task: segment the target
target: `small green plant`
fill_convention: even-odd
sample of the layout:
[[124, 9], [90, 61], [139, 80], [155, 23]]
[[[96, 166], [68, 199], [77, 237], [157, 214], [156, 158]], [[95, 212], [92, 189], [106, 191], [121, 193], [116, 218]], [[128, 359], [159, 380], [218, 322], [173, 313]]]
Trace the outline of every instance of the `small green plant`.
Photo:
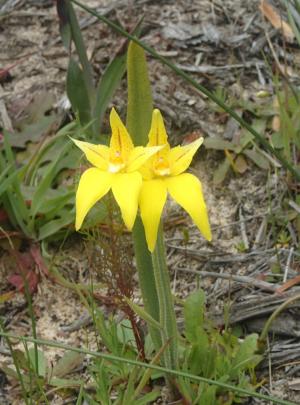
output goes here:
[[[221, 330], [215, 327], [212, 322], [208, 319], [205, 308], [205, 295], [203, 291], [199, 290], [188, 297], [184, 305], [184, 314], [185, 326], [184, 333], [186, 338], [183, 363], [185, 370], [193, 374], [239, 386], [253, 391], [257, 386], [256, 378], [254, 370], [257, 364], [261, 361], [262, 357], [257, 354], [257, 345], [258, 335], [255, 334], [246, 336], [242, 341], [228, 329]], [[189, 403], [202, 405], [211, 404], [230, 404], [242, 401], [242, 397], [233, 392], [210, 386], [204, 383], [196, 385], [183, 379], [179, 383], [180, 388], [186, 396], [186, 399]]]

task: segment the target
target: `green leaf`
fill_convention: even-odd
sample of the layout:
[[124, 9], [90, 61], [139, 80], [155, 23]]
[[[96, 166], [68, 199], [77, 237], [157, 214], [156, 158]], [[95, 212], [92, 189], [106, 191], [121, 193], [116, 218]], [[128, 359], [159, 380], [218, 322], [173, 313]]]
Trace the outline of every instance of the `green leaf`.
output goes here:
[[222, 163], [220, 164], [219, 165], [215, 171], [213, 177], [213, 182], [216, 186], [217, 185], [221, 184], [224, 180], [229, 170], [231, 165], [229, 159], [226, 157]]
[[[38, 363], [38, 375], [42, 377], [44, 377], [46, 376], [47, 366], [47, 361], [45, 357], [44, 352], [40, 350], [37, 350]], [[28, 350], [29, 359], [31, 366], [35, 372], [37, 372], [36, 367], [36, 351], [34, 347], [33, 347]]]
[[214, 386], [213, 386], [206, 384], [200, 384], [202, 385], [202, 389], [198, 405], [216, 405], [216, 394], [217, 388]]
[[126, 71], [126, 53], [121, 55], [117, 55], [108, 66], [105, 71], [99, 82], [96, 93], [96, 102], [95, 109], [94, 113], [95, 125], [100, 133], [102, 123], [105, 112], [110, 101], [120, 83], [122, 78]]
[[30, 368], [30, 364], [28, 363], [28, 359], [24, 352], [21, 350], [17, 349], [13, 351], [14, 362], [17, 362], [19, 367], [20, 368], [25, 371], [29, 371]]
[[57, 172], [57, 167], [62, 157], [67, 150], [72, 146], [70, 142], [67, 142], [62, 149], [60, 153], [57, 157], [52, 163], [47, 170], [43, 179], [38, 185], [34, 194], [32, 198], [31, 213], [33, 219], [37, 213], [39, 209], [43, 204], [47, 190], [49, 189], [52, 183]]
[[110, 390], [110, 383], [106, 370], [104, 361], [101, 361], [95, 372], [95, 373], [97, 377], [97, 397], [102, 399], [100, 400], [102, 400], [101, 404], [110, 405], [111, 405]]
[[272, 143], [273, 147], [277, 149], [282, 149], [284, 146], [283, 140], [282, 138], [282, 134], [280, 132], [276, 132], [271, 135]]
[[135, 145], [146, 145], [148, 141], [148, 133], [150, 128], [153, 106], [152, 93], [148, 73], [146, 58], [144, 50], [140, 46], [131, 41], [128, 48], [127, 67], [128, 93], [127, 116], [127, 126]]
[[244, 155], [245, 155], [250, 159], [259, 167], [262, 169], [267, 170], [269, 169], [269, 162], [265, 156], [254, 148], [252, 149], [247, 149], [243, 151]]
[[16, 177], [20, 175], [24, 170], [24, 168], [22, 168], [18, 170], [16, 169], [6, 177], [6, 176], [11, 169], [12, 167], [10, 164], [5, 170], [5, 171], [1, 173], [0, 180], [0, 195], [7, 191], [7, 189], [14, 181]]
[[145, 310], [141, 307], [137, 305], [130, 300], [125, 297], [126, 302], [139, 317], [144, 320], [150, 325], [154, 328], [158, 330], [161, 330], [161, 325]]
[[204, 320], [205, 304], [205, 294], [202, 289], [190, 295], [186, 300], [184, 304], [184, 310], [185, 330], [185, 334], [187, 338], [190, 342], [197, 342], [199, 335], [199, 331], [198, 333], [199, 328], [202, 328]]
[[65, 211], [65, 217], [61, 212], [62, 217], [54, 219], [40, 226], [38, 230], [38, 240], [41, 241], [47, 238], [56, 234], [68, 225], [70, 225], [74, 223], [74, 219], [75, 215], [74, 213], [68, 214]]
[[75, 195], [74, 190], [67, 192], [65, 192], [65, 188], [61, 187], [57, 190], [53, 189], [48, 189], [49, 193], [45, 193], [48, 194], [52, 193], [52, 197], [48, 198], [45, 194], [45, 199], [39, 209], [39, 213], [42, 214], [46, 214], [48, 218], [49, 217], [53, 217], [59, 213], [63, 207], [64, 207], [75, 201]]
[[54, 115], [48, 116], [42, 116], [35, 122], [25, 126], [25, 128], [21, 132], [13, 133], [10, 135], [11, 145], [15, 147], [24, 148], [28, 142], [34, 142], [36, 143], [40, 141], [42, 137], [49, 133], [53, 129], [54, 123], [58, 122], [58, 117]]
[[57, 0], [56, 4], [57, 8], [57, 12], [59, 17], [59, 26], [60, 32], [62, 39], [63, 44], [66, 48], [69, 51], [71, 44], [71, 28], [68, 16], [68, 8], [65, 0]]
[[21, 179], [23, 175], [24, 171], [22, 168], [19, 172], [21, 176], [13, 174], [13, 173], [17, 171], [16, 164], [13, 152], [11, 147], [9, 143], [7, 133], [4, 133], [4, 152], [2, 155], [0, 152], [0, 167], [3, 171], [8, 165], [10, 168], [9, 172], [12, 174], [12, 178], [9, 181], [9, 185], [5, 184], [5, 192], [1, 198], [5, 209], [9, 215], [10, 220], [14, 226], [18, 226], [22, 230], [25, 235], [29, 237], [34, 238], [33, 230], [28, 226], [29, 220], [29, 210], [26, 204], [26, 202], [21, 192]]
[[126, 345], [129, 344], [130, 346], [134, 346], [136, 349], [136, 344], [134, 335], [130, 321], [126, 319], [117, 324], [117, 335], [118, 339], [122, 345]]
[[80, 386], [83, 384], [83, 380], [67, 379], [57, 378], [55, 377], [50, 379], [49, 384], [55, 387], [61, 388], [76, 387]]
[[258, 338], [258, 334], [252, 334], [247, 336], [240, 346], [236, 355], [233, 361], [232, 366], [231, 372], [235, 375], [244, 370], [255, 367], [261, 359], [261, 356], [255, 355], [258, 348], [257, 344]]
[[83, 363], [85, 356], [84, 354], [71, 351], [66, 351], [64, 354], [58, 361], [50, 372], [51, 376], [59, 377], [63, 377], [72, 372], [75, 368], [79, 366]]
[[[0, 369], [8, 376], [19, 382], [19, 376], [15, 369], [12, 368], [3, 363], [0, 363]], [[26, 386], [29, 384], [30, 380], [29, 376], [25, 374], [22, 374], [22, 379]]]
[[81, 229], [84, 230], [84, 229], [88, 229], [97, 225], [102, 222], [107, 222], [106, 220], [108, 215], [108, 211], [107, 206], [103, 200], [101, 201], [96, 203], [94, 207], [90, 210], [84, 223]]
[[212, 349], [209, 345], [208, 337], [204, 330], [198, 327], [197, 336], [195, 342], [192, 347], [190, 353], [188, 357], [188, 368], [191, 373], [197, 375], [204, 375], [208, 377], [212, 375], [214, 359]]
[[[78, 91], [80, 92], [86, 91], [88, 96], [87, 98], [89, 102], [88, 104], [92, 110], [93, 109], [95, 100], [95, 90], [93, 82], [93, 74], [91, 65], [89, 62], [81, 31], [72, 3], [68, 0], [59, 0], [60, 6], [59, 4], [58, 11], [59, 15], [64, 25], [68, 24], [68, 28], [65, 28], [64, 34], [65, 36], [63, 39], [68, 48], [70, 45], [70, 40], [69, 36], [71, 32], [71, 38], [75, 45], [76, 49], [82, 69], [82, 73], [81, 78], [84, 83], [84, 86], [78, 88]], [[96, 134], [92, 134], [95, 136]]]
[[134, 402], [134, 405], [146, 405], [151, 403], [157, 399], [161, 394], [159, 390], [154, 390], [147, 394], [144, 394], [142, 398], [139, 399]]
[[205, 138], [205, 139], [203, 143], [206, 148], [211, 149], [220, 150], [224, 150], [226, 149], [234, 151], [237, 145], [232, 142], [227, 141], [217, 136], [213, 136], [215, 137]]
[[85, 84], [84, 75], [82, 70], [74, 59], [70, 58], [67, 74], [67, 79], [66, 86], [67, 94], [72, 106], [74, 112], [78, 113], [81, 124], [84, 125], [90, 123], [92, 119], [91, 112], [91, 107], [89, 98], [89, 94]]

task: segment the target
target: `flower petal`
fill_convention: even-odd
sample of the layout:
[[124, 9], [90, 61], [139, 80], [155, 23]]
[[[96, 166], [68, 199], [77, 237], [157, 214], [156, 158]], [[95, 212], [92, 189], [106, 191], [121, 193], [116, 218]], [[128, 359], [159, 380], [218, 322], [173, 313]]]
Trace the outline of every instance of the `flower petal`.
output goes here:
[[171, 174], [174, 176], [184, 172], [189, 166], [193, 158], [193, 157], [197, 150], [203, 142], [203, 138], [202, 137], [189, 144], [184, 146], [178, 146], [171, 149], [169, 157], [170, 166], [171, 170]]
[[152, 156], [164, 147], [164, 146], [145, 147], [139, 146], [140, 147], [135, 147], [132, 151], [129, 156], [129, 159], [127, 165], [127, 170], [128, 172], [132, 172], [137, 170]]
[[104, 171], [102, 171], [97, 168], [90, 168], [84, 172], [80, 179], [80, 180], [76, 195], [76, 223], [75, 227], [77, 231], [81, 226], [85, 217], [94, 204], [99, 200], [110, 190], [112, 182], [112, 174]]
[[166, 181], [168, 190], [173, 199], [187, 211], [205, 238], [210, 241], [212, 237], [209, 223], [208, 218], [206, 206], [203, 195], [202, 191], [202, 187], [200, 182], [197, 177], [189, 173], [185, 173], [177, 176], [167, 178]]
[[167, 191], [166, 184], [164, 180], [156, 179], [154, 180], [144, 181], [141, 189], [139, 202], [141, 214], [141, 216], [145, 230], [145, 234], [149, 250], [153, 252], [156, 244], [158, 228], [159, 226], [160, 220], [167, 196]]
[[91, 164], [100, 169], [105, 170], [107, 169], [108, 165], [109, 153], [109, 149], [107, 146], [103, 145], [97, 145], [86, 142], [81, 141], [71, 138], [77, 147], [81, 149], [84, 153], [87, 159]]
[[112, 131], [112, 134], [110, 142], [111, 153], [115, 156], [116, 153], [120, 153], [123, 160], [126, 161], [130, 152], [134, 147], [130, 136], [126, 128], [120, 118], [115, 109], [113, 108], [110, 114], [110, 123]]
[[165, 149], [164, 147], [164, 152], [168, 152], [167, 151], [170, 147], [168, 143], [168, 138], [163, 119], [161, 114], [159, 110], [155, 109], [152, 114], [152, 119], [150, 131], [148, 137], [149, 137], [149, 141], [147, 145], [147, 146], [151, 146], [166, 145]]
[[131, 173], [121, 173], [115, 174], [113, 181], [112, 187], [112, 191], [121, 211], [122, 217], [128, 229], [131, 230], [134, 224], [138, 208], [138, 199], [140, 190], [142, 183], [142, 178], [141, 174], [137, 172]]

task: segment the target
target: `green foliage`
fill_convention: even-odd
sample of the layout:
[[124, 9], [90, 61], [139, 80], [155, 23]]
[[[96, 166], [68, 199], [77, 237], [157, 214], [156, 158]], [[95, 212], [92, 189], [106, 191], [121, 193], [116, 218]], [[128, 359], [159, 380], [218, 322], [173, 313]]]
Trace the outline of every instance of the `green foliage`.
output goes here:
[[[57, 0], [57, 10], [60, 21], [60, 30], [64, 45], [70, 53], [71, 43], [74, 43], [78, 56], [79, 62], [76, 62], [74, 58], [70, 56], [67, 77], [66, 87], [68, 96], [74, 112], [78, 114], [82, 126], [89, 125], [86, 133], [91, 140], [98, 141], [104, 115], [109, 103], [120, 83], [126, 71], [126, 48], [125, 44], [114, 57], [108, 66], [96, 86], [93, 76], [93, 70], [89, 61], [77, 18], [72, 4], [69, 0]], [[132, 32], [138, 35], [140, 28], [140, 21]]]
[[152, 94], [148, 72], [145, 51], [140, 46], [133, 42], [130, 42], [128, 49], [127, 62], [128, 99], [127, 106], [127, 118], [126, 123], [135, 145], [146, 145], [148, 141], [148, 133], [150, 128], [153, 106]]
[[[75, 207], [75, 193], [73, 179], [70, 183], [70, 172], [73, 176], [78, 167], [81, 153], [68, 138], [68, 134], [75, 138], [82, 138], [82, 126], [74, 122], [65, 126], [53, 137], [45, 142], [34, 155], [18, 163], [19, 156], [10, 145], [10, 134], [4, 132], [4, 147], [0, 152], [0, 205], [2, 204], [9, 218], [10, 223], [30, 239], [38, 241], [63, 238], [66, 234], [74, 229]], [[104, 203], [99, 203], [92, 211], [85, 226], [91, 227], [107, 217], [107, 210]]]
[[[196, 375], [231, 384], [251, 390], [255, 391], [255, 379], [254, 368], [260, 362], [261, 358], [257, 353], [257, 343], [258, 337], [256, 334], [248, 335], [242, 342], [228, 330], [221, 331], [213, 326], [207, 317], [205, 310], [205, 295], [203, 291], [199, 290], [188, 297], [184, 305], [184, 310], [185, 328], [184, 333], [188, 341], [184, 346], [184, 370]], [[184, 379], [180, 379], [180, 388], [184, 396], [188, 398], [193, 404], [223, 404], [225, 399], [228, 405], [240, 401], [241, 397], [233, 392], [208, 385], [209, 384], [203, 383], [196, 385]]]
[[[89, 371], [93, 379], [93, 383], [95, 386], [95, 395], [88, 394], [87, 390], [83, 390], [83, 396], [88, 404], [103, 404], [120, 405], [133, 404], [138, 405], [146, 404], [156, 399], [161, 393], [156, 390], [152, 390], [147, 394], [141, 394], [136, 385], [143, 379], [144, 371], [139, 367], [124, 363], [116, 363], [100, 359], [94, 359], [89, 367]], [[130, 322], [126, 319], [119, 323], [111, 316], [106, 320], [100, 310], [96, 309], [94, 313], [94, 319], [95, 327], [103, 344], [113, 355], [120, 356], [131, 359], [135, 359], [138, 355], [133, 332]], [[151, 376], [151, 372], [143, 383], [146, 384]]]
[[285, 86], [283, 90], [277, 92], [278, 108], [279, 112], [280, 126], [279, 131], [273, 133], [273, 138], [274, 146], [279, 149], [283, 149], [286, 158], [293, 162], [293, 147], [300, 151], [300, 92], [298, 89]]
[[66, 85], [67, 94], [72, 106], [73, 111], [77, 112], [81, 123], [85, 125], [89, 124], [92, 120], [91, 107], [90, 103], [91, 103], [88, 92], [85, 82], [83, 72], [78, 63], [71, 57], [69, 63], [67, 74]]
[[56, 364], [53, 365], [49, 363], [44, 352], [41, 350], [36, 351], [33, 347], [29, 348], [25, 342], [24, 345], [25, 350], [14, 349], [11, 347], [15, 368], [9, 367], [0, 362], [0, 369], [14, 380], [18, 381], [22, 380], [24, 395], [38, 403], [48, 403], [47, 393], [50, 388], [63, 397], [67, 391], [77, 389], [83, 384], [83, 380], [73, 378], [68, 376], [79, 366], [83, 363], [85, 356], [79, 353], [70, 351], [66, 351]]
[[[46, 238], [61, 230], [65, 226], [73, 223], [74, 213], [72, 209], [74, 197], [73, 187], [67, 187], [64, 185], [57, 188], [56, 178], [59, 172], [64, 168], [59, 164], [72, 154], [71, 150], [71, 143], [63, 144], [60, 141], [60, 151], [57, 156], [53, 161], [47, 155], [38, 163], [30, 180], [26, 177], [30, 167], [28, 163], [19, 168], [17, 167], [16, 158], [12, 149], [8, 141], [9, 137], [5, 133], [4, 140], [4, 149], [0, 155], [0, 168], [5, 174], [3, 183], [1, 184], [0, 195], [0, 199], [9, 217], [11, 223], [22, 231], [28, 238], [37, 240]], [[28, 184], [28, 182], [32, 182], [35, 186]]]

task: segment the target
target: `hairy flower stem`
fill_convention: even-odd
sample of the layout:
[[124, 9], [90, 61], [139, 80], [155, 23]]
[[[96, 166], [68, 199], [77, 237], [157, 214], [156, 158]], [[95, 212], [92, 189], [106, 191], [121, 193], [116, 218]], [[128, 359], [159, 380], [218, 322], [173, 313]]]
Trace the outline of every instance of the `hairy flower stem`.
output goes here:
[[[133, 237], [135, 256], [139, 279], [139, 283], [143, 300], [145, 311], [154, 319], [159, 322], [159, 304], [153, 270], [152, 268], [151, 255], [147, 247], [147, 244], [145, 238], [143, 225], [140, 217], [137, 217], [133, 230]], [[161, 347], [162, 343], [159, 331], [150, 325], [148, 325], [150, 335], [152, 339], [156, 352], [158, 352]]]
[[162, 227], [160, 223], [155, 250], [152, 254], [152, 262], [156, 287], [159, 305], [159, 321], [162, 327], [161, 338], [163, 345], [166, 345], [166, 349], [164, 355], [164, 366], [173, 369], [178, 369], [178, 354], [177, 339], [178, 335], [174, 305], [170, 284], [170, 280], [166, 260], [165, 250]]

